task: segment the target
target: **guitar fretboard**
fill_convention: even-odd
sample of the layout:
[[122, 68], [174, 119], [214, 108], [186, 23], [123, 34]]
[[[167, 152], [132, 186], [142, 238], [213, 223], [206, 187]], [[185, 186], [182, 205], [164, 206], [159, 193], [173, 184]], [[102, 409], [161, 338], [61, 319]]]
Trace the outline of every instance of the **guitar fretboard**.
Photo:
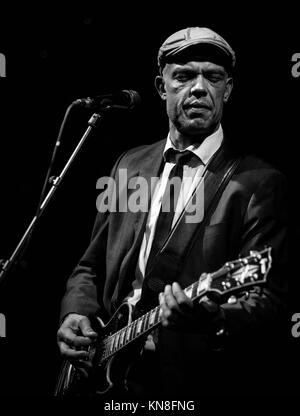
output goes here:
[[[214, 290], [222, 294], [226, 294], [238, 292], [247, 287], [252, 287], [253, 285], [261, 284], [265, 281], [272, 262], [271, 253], [271, 248], [267, 248], [259, 252], [255, 252], [249, 256], [238, 260], [226, 263], [222, 268], [212, 273], [200, 275], [200, 279], [184, 289], [185, 295], [193, 301], [202, 296], [210, 290]], [[102, 353], [98, 363], [101, 364], [134, 340], [152, 330], [161, 323], [160, 305], [156, 307], [113, 334], [109, 335], [103, 339], [102, 346]]]
[[[159, 305], [142, 316], [138, 318], [122, 329], [104, 339], [104, 350], [100, 362], [104, 361], [134, 340], [152, 330], [161, 323], [160, 307]], [[196, 282], [184, 289], [186, 296], [193, 300], [194, 298], [198, 297], [206, 291], [209, 277], [207, 275], [202, 277]]]

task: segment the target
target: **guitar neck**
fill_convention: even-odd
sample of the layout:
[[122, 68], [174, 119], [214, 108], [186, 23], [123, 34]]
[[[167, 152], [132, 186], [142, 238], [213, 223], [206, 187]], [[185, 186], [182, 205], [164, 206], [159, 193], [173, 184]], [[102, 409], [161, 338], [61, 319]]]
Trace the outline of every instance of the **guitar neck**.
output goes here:
[[[135, 320], [125, 327], [113, 334], [107, 337], [104, 341], [104, 353], [101, 358], [101, 362], [105, 360], [119, 351], [119, 350], [135, 340], [139, 337], [144, 335], [157, 327], [161, 322], [160, 306], [157, 306], [145, 314]], [[184, 289], [186, 296], [193, 300], [204, 295], [208, 288], [210, 279], [207, 275], [202, 277], [196, 282]]]
[[[255, 251], [250, 252], [250, 256], [226, 263], [222, 268], [212, 273], [204, 274], [200, 276], [199, 280], [184, 289], [186, 296], [193, 301], [203, 296], [208, 292], [215, 291], [222, 295], [227, 295], [241, 291], [254, 286], [264, 284], [272, 263], [271, 248], [269, 247], [259, 252]], [[100, 363], [111, 357], [121, 349], [138, 338], [157, 327], [161, 322], [160, 306], [157, 306], [125, 327], [115, 333], [108, 336], [103, 340], [103, 352], [100, 359]]]

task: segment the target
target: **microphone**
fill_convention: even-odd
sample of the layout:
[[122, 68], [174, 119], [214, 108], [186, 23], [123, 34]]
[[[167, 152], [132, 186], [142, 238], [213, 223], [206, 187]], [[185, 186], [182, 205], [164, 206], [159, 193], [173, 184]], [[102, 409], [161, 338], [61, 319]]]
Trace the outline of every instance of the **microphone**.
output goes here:
[[140, 104], [141, 99], [139, 93], [133, 90], [123, 90], [121, 91], [110, 94], [101, 95], [97, 96], [78, 99], [73, 102], [76, 105], [82, 106], [86, 108], [103, 110], [114, 109], [133, 109], [136, 105]]

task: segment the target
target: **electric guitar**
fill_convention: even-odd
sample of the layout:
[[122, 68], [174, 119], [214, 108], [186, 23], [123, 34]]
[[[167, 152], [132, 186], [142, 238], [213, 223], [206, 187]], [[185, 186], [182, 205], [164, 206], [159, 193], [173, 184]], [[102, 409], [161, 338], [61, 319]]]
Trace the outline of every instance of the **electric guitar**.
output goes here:
[[[82, 395], [103, 395], [109, 392], [117, 385], [122, 385], [126, 390], [126, 376], [130, 367], [130, 361], [133, 350], [136, 354], [136, 348], [132, 349], [134, 345], [139, 347], [139, 352], [143, 344], [136, 341], [143, 340], [145, 336], [161, 323], [160, 307], [158, 306], [136, 319], [132, 320], [133, 306], [124, 302], [118, 309], [106, 325], [98, 318], [100, 329], [96, 343], [89, 350], [89, 360], [93, 365], [93, 369], [87, 378], [83, 373], [67, 360], [63, 362], [55, 392], [55, 396]], [[225, 263], [225, 265], [215, 272], [201, 275], [198, 281], [187, 287], [184, 291], [187, 297], [194, 301], [208, 294], [216, 293], [219, 299], [225, 301], [236, 293], [242, 292], [265, 283], [272, 263], [271, 248], [266, 248], [261, 251], [251, 251], [249, 256]]]

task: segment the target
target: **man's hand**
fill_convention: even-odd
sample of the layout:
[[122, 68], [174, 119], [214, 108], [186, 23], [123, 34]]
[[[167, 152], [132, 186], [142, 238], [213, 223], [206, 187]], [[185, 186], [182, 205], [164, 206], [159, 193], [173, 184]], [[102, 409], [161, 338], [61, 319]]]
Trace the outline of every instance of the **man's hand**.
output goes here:
[[57, 333], [57, 340], [60, 351], [63, 356], [71, 361], [75, 366], [84, 370], [89, 370], [91, 367], [91, 363], [87, 360], [89, 355], [87, 349], [97, 337], [97, 333], [92, 329], [90, 321], [88, 317], [74, 313], [67, 315]]
[[167, 328], [191, 331], [195, 332], [205, 332], [209, 330], [213, 320], [219, 315], [220, 311], [219, 305], [206, 297], [203, 297], [200, 302], [193, 303], [185, 294], [176, 281], [171, 285], [166, 285], [163, 293], [160, 293], [159, 298], [162, 317], [162, 325]]

